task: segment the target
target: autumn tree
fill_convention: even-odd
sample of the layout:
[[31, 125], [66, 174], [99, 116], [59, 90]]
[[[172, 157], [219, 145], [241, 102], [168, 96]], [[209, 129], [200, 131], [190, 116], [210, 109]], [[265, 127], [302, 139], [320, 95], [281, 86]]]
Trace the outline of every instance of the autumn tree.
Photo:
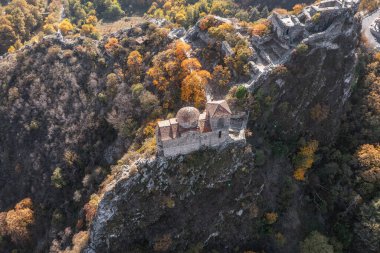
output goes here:
[[60, 29], [63, 35], [66, 35], [74, 29], [74, 27], [68, 19], [64, 19], [59, 25], [59, 29]]
[[127, 64], [129, 72], [132, 76], [132, 80], [135, 82], [138, 82], [140, 78], [140, 72], [143, 61], [142, 55], [136, 50], [130, 53], [127, 58]]
[[100, 35], [96, 28], [95, 28], [93, 24], [83, 24], [80, 31], [81, 35], [82, 35], [95, 39], [99, 38]]
[[366, 181], [370, 183], [373, 183], [380, 182], [380, 146], [378, 145], [365, 144], [361, 146], [360, 146], [357, 152], [356, 151], [356, 156], [363, 171], [361, 174], [362, 178]]
[[110, 37], [112, 38], [109, 38], [107, 42], [104, 47], [105, 47], [105, 48], [108, 52], [112, 52], [118, 48], [120, 47], [118, 39], [114, 37]]
[[[9, 47], [10, 47], [16, 42], [17, 38], [16, 34], [13, 29], [12, 26], [6, 23], [1, 23], [0, 26], [0, 53], [3, 52], [7, 51]], [[0, 20], [1, 22], [1, 18]]]
[[178, 59], [182, 61], [183, 60], [188, 57], [189, 51], [190, 53], [191, 46], [185, 42], [180, 40], [177, 40], [175, 44], [175, 53]]
[[202, 66], [198, 59], [194, 58], [190, 58], [183, 60], [181, 64], [182, 71], [186, 74], [190, 74], [192, 71], [196, 71], [201, 69]]
[[30, 198], [26, 198], [16, 204], [15, 208], [7, 212], [5, 219], [6, 234], [9, 235], [12, 241], [17, 244], [24, 244], [30, 240], [30, 230], [29, 232], [30, 227], [34, 222], [34, 217], [33, 206], [32, 202]]
[[189, 74], [182, 82], [181, 89], [181, 99], [186, 102], [193, 102], [196, 107], [200, 107], [204, 105], [206, 101], [205, 87], [210, 79], [211, 79], [211, 75], [208, 71], [204, 70], [199, 70], [201, 71], [194, 71]]
[[296, 180], [303, 181], [305, 180], [305, 174], [312, 166], [314, 162], [315, 158], [315, 152], [317, 151], [319, 143], [315, 140], [311, 140], [304, 145], [302, 145], [293, 160], [294, 166], [295, 166], [294, 177]]
[[298, 15], [302, 12], [306, 5], [304, 4], [298, 4], [294, 5], [292, 9], [293, 9], [293, 13], [294, 15]]
[[260, 36], [260, 37], [265, 35], [269, 33], [270, 31], [270, 24], [269, 20], [265, 19], [260, 19], [252, 24], [249, 30], [250, 30], [252, 35]]
[[95, 216], [100, 200], [99, 196], [95, 194], [92, 194], [88, 203], [85, 204], [84, 209], [86, 220], [88, 224], [90, 224]]

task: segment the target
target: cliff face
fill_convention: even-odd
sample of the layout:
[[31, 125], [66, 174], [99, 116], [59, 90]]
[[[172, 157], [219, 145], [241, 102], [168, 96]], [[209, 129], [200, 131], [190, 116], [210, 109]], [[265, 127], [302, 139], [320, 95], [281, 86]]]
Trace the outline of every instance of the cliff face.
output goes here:
[[[258, 79], [254, 91], [256, 102], [255, 108], [246, 108], [253, 111], [251, 129], [255, 134], [244, 147], [232, 147], [217, 151], [200, 151], [191, 155], [170, 160], [159, 158], [147, 161], [143, 160], [134, 165], [126, 165], [120, 179], [103, 197], [90, 231], [90, 243], [85, 252], [118, 252], [122, 251], [135, 252], [165, 251], [178, 252], [212, 252], [241, 252], [245, 250], [265, 250], [265, 252], [297, 252], [300, 240], [304, 238], [303, 232], [317, 222], [328, 227], [327, 219], [308, 211], [309, 205], [298, 202], [303, 193], [291, 178], [293, 171], [290, 160], [286, 155], [276, 152], [274, 147], [269, 146], [268, 141], [279, 138], [292, 139], [301, 135], [308, 135], [322, 142], [328, 142], [333, 140], [339, 127], [340, 117], [355, 81], [356, 47], [358, 43], [360, 24], [351, 11], [345, 11], [332, 19], [329, 24], [316, 23], [312, 28], [318, 31], [304, 40], [283, 63]], [[274, 212], [281, 212], [282, 216], [277, 222], [270, 219]], [[267, 162], [263, 163], [261, 154], [255, 148], [260, 148], [268, 157]]]
[[120, 180], [113, 189], [105, 194], [99, 206], [98, 213], [92, 225], [91, 240], [86, 252], [149, 252], [153, 250], [161, 251], [182, 252], [189, 250], [203, 249], [207, 252], [214, 250], [221, 252], [229, 252], [238, 247], [247, 250], [257, 247], [259, 240], [255, 242], [252, 238], [259, 238], [260, 231], [267, 229], [267, 225], [259, 222], [265, 211], [275, 209], [276, 201], [274, 197], [281, 189], [277, 186], [284, 185], [286, 178], [280, 174], [290, 169], [280, 158], [272, 163], [271, 171], [254, 168], [254, 154], [250, 146], [239, 146], [216, 151], [200, 151], [185, 157], [179, 157], [173, 160], [157, 159], [139, 162], [135, 165], [125, 167], [123, 174], [129, 177]]

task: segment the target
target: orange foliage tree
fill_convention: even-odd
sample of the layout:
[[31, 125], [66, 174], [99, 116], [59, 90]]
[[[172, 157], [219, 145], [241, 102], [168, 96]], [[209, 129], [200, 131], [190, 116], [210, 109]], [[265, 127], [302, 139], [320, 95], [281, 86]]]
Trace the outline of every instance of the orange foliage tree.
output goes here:
[[0, 213], [0, 223], [2, 227], [0, 230], [0, 235], [9, 235], [12, 241], [17, 244], [24, 244], [30, 240], [30, 234], [29, 230], [30, 226], [34, 223], [34, 215], [33, 206], [32, 202], [30, 198], [26, 198], [17, 203], [14, 209], [11, 210], [6, 213]]
[[189, 58], [182, 61], [181, 65], [182, 69], [186, 74], [190, 74], [192, 71], [196, 71], [201, 69], [202, 65], [201, 64], [198, 60], [199, 59], [193, 58]]
[[265, 19], [261, 19], [261, 20], [256, 21], [250, 28], [252, 35], [261, 36], [263, 36], [269, 33], [270, 29], [270, 25], [269, 21]]
[[86, 220], [88, 224], [90, 224], [95, 216], [100, 200], [99, 196], [95, 194], [92, 194], [89, 202], [85, 204], [84, 209]]
[[190, 51], [191, 47], [190, 45], [183, 41], [179, 40], [177, 40], [175, 44], [175, 53], [178, 59], [182, 61], [183, 60], [187, 57]]
[[137, 50], [135, 50], [130, 53], [127, 59], [127, 63], [129, 68], [135, 69], [140, 67], [143, 61], [142, 56]]
[[134, 51], [132, 51], [127, 58], [127, 63], [129, 72], [133, 75], [134, 82], [135, 81], [139, 81], [140, 77], [139, 76], [141, 67], [143, 62], [143, 58], [141, 54], [136, 50]]
[[211, 80], [211, 75], [208, 71], [204, 70], [200, 70], [198, 71], [194, 71], [189, 74], [182, 82], [181, 91], [181, 99], [186, 102], [194, 102], [195, 107], [199, 107], [204, 105], [206, 100], [205, 88], [210, 78]]
[[370, 183], [373, 183], [380, 182], [380, 145], [377, 145], [365, 144], [361, 146], [360, 146], [357, 152], [356, 151], [356, 156], [363, 171], [360, 176], [366, 181]]
[[104, 46], [106, 50], [110, 52], [112, 51], [120, 46], [117, 38], [112, 37], [110, 38], [109, 38], [107, 43], [104, 45], [106, 46]]
[[306, 5], [304, 4], [297, 4], [295, 5], [294, 5], [292, 9], [293, 9], [293, 14], [297, 15], [301, 13]]

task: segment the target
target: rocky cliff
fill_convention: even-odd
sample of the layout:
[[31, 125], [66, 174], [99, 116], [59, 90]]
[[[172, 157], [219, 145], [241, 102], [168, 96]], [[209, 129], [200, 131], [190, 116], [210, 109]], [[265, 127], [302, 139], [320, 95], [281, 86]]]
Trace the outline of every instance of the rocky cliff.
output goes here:
[[177, 252], [241, 252], [249, 250], [271, 252], [298, 252], [299, 243], [304, 237], [304, 232], [321, 225], [328, 227], [328, 219], [313, 211], [309, 200], [305, 200], [303, 191], [292, 177], [293, 170], [288, 151], [294, 149], [291, 145], [283, 147], [281, 140], [293, 140], [301, 136], [308, 136], [323, 142], [333, 141], [339, 128], [340, 118], [355, 81], [356, 49], [359, 37], [360, 23], [352, 11], [347, 10], [334, 17], [328, 24], [316, 23], [310, 35], [303, 40], [282, 63], [274, 67], [256, 81], [253, 91], [256, 101], [254, 108], [246, 108], [252, 111], [250, 128], [253, 132], [253, 136], [245, 147], [229, 147], [217, 151], [203, 150], [187, 156], [169, 160], [162, 158], [153, 158], [139, 161], [135, 164], [125, 164], [118, 180], [104, 195], [99, 205], [98, 211], [90, 229], [90, 242], [85, 252], [148, 252], [152, 251]]

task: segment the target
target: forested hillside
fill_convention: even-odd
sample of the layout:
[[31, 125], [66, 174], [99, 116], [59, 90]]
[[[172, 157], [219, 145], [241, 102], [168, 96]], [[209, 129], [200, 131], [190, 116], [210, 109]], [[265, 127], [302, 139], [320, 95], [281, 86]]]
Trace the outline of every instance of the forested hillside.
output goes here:
[[[344, 10], [335, 15], [317, 13], [305, 21], [303, 39], [294, 43], [285, 43], [278, 38], [270, 14], [299, 16], [311, 1], [253, 0], [100, 0], [90, 1], [68, 0], [0, 0], [0, 252], [150, 252], [233, 252], [300, 253], [380, 252], [380, 53], [366, 45], [365, 38], [360, 36], [361, 16], [353, 10]], [[246, 132], [247, 144], [233, 145], [214, 150], [204, 149], [188, 155], [167, 159], [156, 155], [156, 127], [158, 120], [173, 118], [180, 108], [191, 105], [202, 111], [209, 98], [226, 100], [233, 111], [243, 111], [250, 115]], [[375, 10], [379, 4], [378, 0], [363, 0], [357, 11], [362, 13]]]

